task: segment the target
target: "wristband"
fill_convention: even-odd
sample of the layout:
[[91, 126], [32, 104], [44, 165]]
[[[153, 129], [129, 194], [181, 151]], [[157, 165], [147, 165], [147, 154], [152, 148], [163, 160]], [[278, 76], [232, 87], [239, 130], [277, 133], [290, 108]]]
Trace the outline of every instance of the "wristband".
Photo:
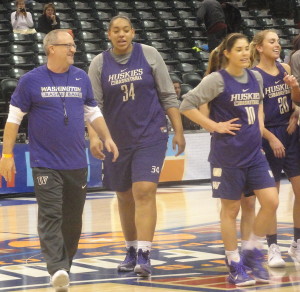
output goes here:
[[2, 158], [12, 158], [13, 156], [13, 154], [2, 154]]

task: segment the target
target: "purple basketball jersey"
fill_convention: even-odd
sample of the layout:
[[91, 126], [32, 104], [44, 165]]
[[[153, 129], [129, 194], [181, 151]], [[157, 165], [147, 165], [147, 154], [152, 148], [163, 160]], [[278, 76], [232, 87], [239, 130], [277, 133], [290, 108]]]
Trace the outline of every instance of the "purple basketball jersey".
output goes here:
[[264, 96], [264, 108], [265, 120], [264, 122], [266, 127], [270, 127], [286, 125], [289, 123], [289, 120], [292, 113], [292, 107], [291, 92], [289, 86], [283, 81], [285, 70], [282, 65], [278, 62], [275, 63], [279, 71], [279, 74], [275, 76], [269, 74], [257, 67], [253, 68], [261, 74], [263, 78]]
[[240, 118], [236, 123], [242, 125], [240, 130], [236, 131], [236, 135], [213, 133], [211, 141], [211, 149], [209, 157], [209, 161], [215, 165], [223, 167], [247, 167], [253, 165], [261, 158], [261, 135], [259, 127], [258, 114], [258, 110], [261, 96], [257, 79], [251, 71], [246, 69], [248, 76], [248, 83], [241, 83], [236, 80], [224, 70], [219, 71], [223, 78], [224, 82], [224, 91], [211, 101], [211, 110], [210, 115], [211, 119], [217, 122], [224, 122], [234, 118]]
[[101, 78], [104, 104], [103, 107], [103, 114], [107, 123], [113, 139], [119, 148], [123, 148], [130, 147], [141, 144], [152, 144], [160, 140], [167, 139], [166, 119], [165, 114], [158, 97], [152, 70], [144, 55], [140, 44], [134, 42], [132, 54], [130, 58], [126, 64], [120, 64], [115, 61], [108, 50], [103, 53], [103, 66]]

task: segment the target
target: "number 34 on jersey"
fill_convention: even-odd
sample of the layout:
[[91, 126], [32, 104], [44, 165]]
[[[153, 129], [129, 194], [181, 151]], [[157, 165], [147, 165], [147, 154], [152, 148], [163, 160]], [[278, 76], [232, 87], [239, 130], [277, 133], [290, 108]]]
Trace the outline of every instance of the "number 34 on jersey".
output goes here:
[[121, 89], [124, 94], [123, 97], [123, 102], [125, 102], [129, 100], [129, 99], [134, 100], [135, 100], [135, 95], [134, 84], [132, 83], [128, 84], [125, 84], [121, 85]]

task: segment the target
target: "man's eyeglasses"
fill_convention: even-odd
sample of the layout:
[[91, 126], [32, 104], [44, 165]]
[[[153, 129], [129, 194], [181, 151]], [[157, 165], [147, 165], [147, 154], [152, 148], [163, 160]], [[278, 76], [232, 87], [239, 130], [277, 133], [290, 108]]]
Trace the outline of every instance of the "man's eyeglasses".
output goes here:
[[64, 46], [68, 48], [69, 49], [74, 48], [76, 50], [77, 47], [76, 44], [52, 44], [52, 46]]

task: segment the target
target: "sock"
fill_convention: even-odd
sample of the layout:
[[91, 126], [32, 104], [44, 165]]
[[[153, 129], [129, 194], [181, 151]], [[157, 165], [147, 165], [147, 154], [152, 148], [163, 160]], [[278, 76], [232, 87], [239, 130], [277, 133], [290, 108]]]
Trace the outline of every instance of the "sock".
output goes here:
[[142, 249], [143, 252], [147, 251], [151, 251], [152, 243], [153, 242], [147, 241], [138, 241], [138, 249]]
[[129, 249], [131, 246], [135, 248], [136, 249], [137, 249], [138, 241], [136, 240], [132, 241], [125, 241], [126, 249]]
[[297, 244], [297, 240], [300, 239], [300, 228], [298, 228], [294, 227], [294, 240]]
[[245, 246], [245, 250], [252, 250], [256, 248], [260, 250], [264, 247], [263, 246], [264, 237], [261, 237], [256, 235], [252, 233], [249, 240], [246, 244]]
[[241, 240], [241, 250], [245, 250], [245, 246], [247, 245], [248, 241], [249, 240]]
[[225, 254], [227, 258], [229, 264], [231, 264], [232, 261], [238, 263], [240, 262], [240, 255], [238, 249], [231, 251], [226, 251], [225, 249]]
[[271, 235], [266, 235], [267, 242], [269, 247], [272, 245], [270, 244], [276, 244], [277, 246], [277, 234], [273, 234]]

